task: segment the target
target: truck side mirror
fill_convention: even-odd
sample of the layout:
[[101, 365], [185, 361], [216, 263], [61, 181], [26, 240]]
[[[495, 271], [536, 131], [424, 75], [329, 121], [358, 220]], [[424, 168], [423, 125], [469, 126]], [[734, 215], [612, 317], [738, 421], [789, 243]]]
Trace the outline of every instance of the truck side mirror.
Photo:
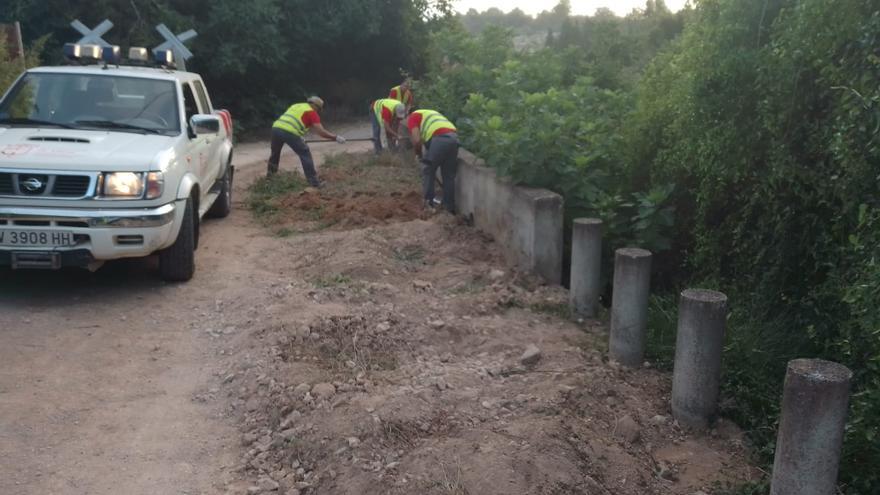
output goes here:
[[218, 134], [220, 130], [221, 122], [219, 116], [202, 114], [192, 115], [190, 122], [190, 127], [195, 135]]

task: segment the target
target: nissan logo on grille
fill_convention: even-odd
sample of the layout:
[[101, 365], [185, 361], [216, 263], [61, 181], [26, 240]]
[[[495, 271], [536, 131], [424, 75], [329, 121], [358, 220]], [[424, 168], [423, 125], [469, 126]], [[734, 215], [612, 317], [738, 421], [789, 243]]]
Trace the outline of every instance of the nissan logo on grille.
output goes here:
[[22, 176], [19, 182], [20, 190], [25, 194], [40, 194], [45, 191], [48, 180], [33, 176]]

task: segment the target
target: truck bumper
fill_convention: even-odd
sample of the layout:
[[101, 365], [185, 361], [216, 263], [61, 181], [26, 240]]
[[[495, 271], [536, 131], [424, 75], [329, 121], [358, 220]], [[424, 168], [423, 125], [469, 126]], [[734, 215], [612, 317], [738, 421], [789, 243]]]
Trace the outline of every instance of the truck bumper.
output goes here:
[[184, 212], [184, 201], [178, 201], [150, 209], [69, 209], [0, 207], [0, 229], [29, 230], [45, 232], [61, 231], [72, 233], [76, 240], [75, 245], [60, 247], [26, 247], [0, 246], [0, 265], [15, 265], [16, 254], [51, 253], [61, 266], [84, 266], [94, 261], [102, 261], [122, 258], [147, 256], [172, 244], [177, 236]]

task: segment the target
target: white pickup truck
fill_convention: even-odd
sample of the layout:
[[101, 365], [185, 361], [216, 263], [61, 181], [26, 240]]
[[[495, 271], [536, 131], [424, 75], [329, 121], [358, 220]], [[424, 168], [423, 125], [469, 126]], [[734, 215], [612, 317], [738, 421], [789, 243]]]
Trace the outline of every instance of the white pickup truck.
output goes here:
[[232, 207], [232, 121], [226, 110], [214, 110], [202, 80], [197, 74], [164, 68], [95, 64], [28, 69], [10, 88], [0, 102], [0, 265], [18, 269], [56, 269], [72, 265], [95, 269], [107, 260], [158, 254], [160, 277], [170, 281], [189, 281], [195, 270], [194, 251], [198, 246], [200, 220], [205, 216], [226, 217]]

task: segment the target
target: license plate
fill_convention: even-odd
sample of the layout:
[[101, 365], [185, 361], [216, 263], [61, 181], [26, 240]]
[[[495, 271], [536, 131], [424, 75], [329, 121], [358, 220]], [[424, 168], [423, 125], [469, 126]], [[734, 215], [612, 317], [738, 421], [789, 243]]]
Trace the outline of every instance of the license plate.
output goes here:
[[19, 247], [60, 247], [71, 246], [75, 244], [75, 238], [73, 232], [55, 231], [27, 230], [22, 230], [0, 229], [0, 246]]

